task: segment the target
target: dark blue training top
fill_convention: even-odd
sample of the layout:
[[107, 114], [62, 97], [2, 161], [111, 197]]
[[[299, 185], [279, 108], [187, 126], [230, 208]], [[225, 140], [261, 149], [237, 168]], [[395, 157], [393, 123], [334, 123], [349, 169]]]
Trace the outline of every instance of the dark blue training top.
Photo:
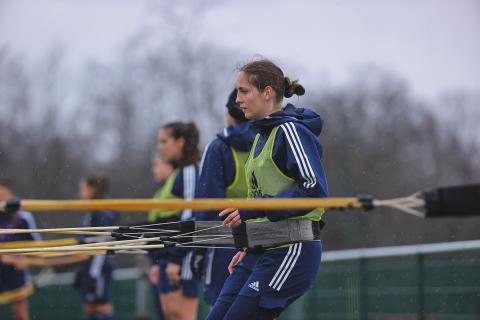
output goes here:
[[[30, 212], [18, 211], [9, 219], [4, 219], [4, 217], [0, 217], [0, 229], [36, 229], [37, 227], [34, 219]], [[42, 240], [41, 236], [37, 233], [27, 233], [23, 234], [0, 234], [0, 242], [23, 241], [38, 241]], [[12, 272], [16, 270], [15, 266], [3, 264], [0, 261], [0, 272]]]
[[[235, 161], [232, 152], [231, 147], [240, 152], [249, 152], [254, 139], [254, 133], [251, 129], [249, 122], [232, 125], [223, 129], [223, 131], [217, 134], [217, 138], [210, 142], [205, 149], [202, 159], [201, 164], [200, 174], [196, 190], [196, 198], [225, 198], [227, 187], [232, 184], [236, 174]], [[194, 218], [199, 221], [222, 220], [218, 215], [218, 211], [197, 211]]]
[[[192, 200], [195, 196], [195, 192], [198, 176], [198, 171], [195, 165], [189, 165], [182, 168], [175, 178], [172, 188], [172, 194], [179, 198], [182, 198], [186, 200]], [[191, 250], [190, 248], [174, 247], [168, 249], [168, 253], [173, 263], [181, 264], [183, 257]], [[180, 221], [186, 221], [193, 219], [192, 209], [184, 209], [181, 214]], [[167, 252], [165, 249], [161, 249], [165, 252]]]
[[[112, 211], [94, 211], [86, 214], [83, 219], [82, 226], [87, 227], [97, 227], [112, 226], [116, 224], [119, 218], [119, 213]], [[104, 255], [97, 255], [90, 258], [86, 261], [81, 264], [81, 270], [84, 270], [84, 272], [88, 272], [89, 276], [96, 279], [103, 276], [103, 274], [106, 270], [112, 268], [110, 260]], [[83, 240], [88, 236], [79, 236], [79, 240]]]
[[[9, 219], [3, 219], [3, 217], [0, 217], [0, 228], [5, 229], [36, 229], [37, 227], [34, 219], [31, 213], [22, 211], [18, 211]], [[42, 240], [40, 234], [36, 233], [27, 233], [23, 234], [0, 234], [0, 242], [21, 241], [37, 241]]]

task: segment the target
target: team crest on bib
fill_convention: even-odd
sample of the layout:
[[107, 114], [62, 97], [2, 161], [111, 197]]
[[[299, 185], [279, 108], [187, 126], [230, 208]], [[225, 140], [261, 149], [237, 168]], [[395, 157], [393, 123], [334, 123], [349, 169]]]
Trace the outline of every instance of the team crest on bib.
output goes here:
[[259, 188], [258, 182], [255, 175], [255, 172], [253, 171], [250, 179], [251, 185], [251, 192], [250, 196], [251, 198], [255, 198], [259, 196], [262, 196], [263, 194], [260, 187]]

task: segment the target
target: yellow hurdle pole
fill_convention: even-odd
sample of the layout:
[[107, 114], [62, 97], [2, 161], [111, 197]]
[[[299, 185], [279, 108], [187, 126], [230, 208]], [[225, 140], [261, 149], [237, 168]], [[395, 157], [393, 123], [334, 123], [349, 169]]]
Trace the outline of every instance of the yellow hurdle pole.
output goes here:
[[[154, 209], [160, 209], [181, 210], [185, 209], [200, 210], [222, 210], [226, 208], [234, 208], [246, 210], [252, 210], [256, 209], [263, 210], [312, 209], [317, 208], [352, 208], [361, 209], [362, 205], [356, 198], [352, 197], [347, 198], [305, 198], [283, 199], [276, 198], [268, 199], [195, 199], [191, 200], [173, 199], [164, 200], [150, 199], [114, 199], [92, 200], [21, 200], [21, 209], [27, 211], [88, 211], [103, 210], [126, 211], [146, 211]], [[0, 208], [5, 205], [0, 202]]]
[[[150, 238], [135, 239], [125, 240], [106, 241], [100, 242], [71, 245], [59, 246], [55, 246], [55, 248], [62, 248], [66, 250], [71, 249], [85, 247], [95, 247], [115, 245], [133, 244], [140, 243], [145, 243], [157, 241], [160, 241], [160, 237], [154, 237]], [[43, 248], [38, 246], [32, 246], [28, 247], [6, 248], [4, 249], [26, 249]], [[18, 253], [25, 255], [29, 255], [32, 253]], [[45, 248], [47, 247], [42, 247]]]
[[41, 252], [14, 254], [17, 255], [21, 255], [30, 258], [39, 258], [46, 259], [62, 257], [76, 256], [85, 257], [89, 257], [93, 255], [105, 255], [107, 252], [104, 250], [97, 250], [99, 251], [77, 252]]
[[108, 236], [112, 233], [108, 232], [98, 232], [93, 230], [114, 230], [118, 229], [118, 226], [106, 226], [104, 227], [84, 227], [62, 228], [35, 229], [0, 229], [0, 234], [14, 234], [37, 233], [55, 233], [66, 234], [85, 235]]
[[62, 239], [33, 241], [35, 240], [18, 241], [6, 242], [0, 243], [0, 249], [9, 249], [22, 248], [29, 247], [27, 248], [40, 247], [44, 247], [65, 246], [74, 245], [78, 244], [78, 240], [74, 238], [66, 238]]
[[127, 250], [156, 249], [164, 248], [163, 243], [158, 245], [138, 245], [108, 246], [93, 246], [72, 248], [66, 247], [35, 248], [11, 249], [0, 250], [0, 255], [8, 255], [24, 253], [39, 252], [65, 252], [63, 251], [76, 252], [74, 251], [82, 252], [94, 251], [105, 250], [110, 251]]
[[[101, 255], [103, 251], [99, 251], [97, 252], [90, 252], [87, 254], [80, 254], [63, 256], [53, 257], [28, 257], [26, 262], [28, 266], [37, 267], [54, 266], [74, 264], [87, 260], [90, 256], [97, 255]], [[66, 253], [61, 253], [64, 254]]]
[[142, 243], [146, 243], [151, 242], [160, 241], [160, 237], [153, 237], [151, 238], [132, 239], [128, 240], [120, 240], [108, 241], [92, 243], [78, 244], [79, 245], [64, 246], [67, 248], [89, 247], [95, 247], [111, 245], [129, 244]]
[[[7, 255], [6, 257], [10, 257], [12, 256], [17, 257], [21, 254], [23, 256], [22, 263], [26, 262], [27, 266], [34, 266], [38, 267], [43, 266], [49, 266], [64, 265], [82, 262], [94, 255], [102, 255], [106, 254], [106, 251], [91, 251], [87, 252], [52, 252], [27, 253], [11, 255]], [[12, 260], [13, 265], [15, 265], [15, 260]]]

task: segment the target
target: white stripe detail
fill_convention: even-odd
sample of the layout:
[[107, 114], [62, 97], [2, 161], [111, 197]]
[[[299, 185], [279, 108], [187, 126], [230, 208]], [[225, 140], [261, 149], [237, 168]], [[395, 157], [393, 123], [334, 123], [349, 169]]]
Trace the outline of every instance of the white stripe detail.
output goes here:
[[211, 142], [209, 142], [206, 146], [204, 150], [204, 152], [202, 156], [200, 164], [199, 174], [200, 176], [203, 170], [204, 164], [204, 163], [208, 150], [211, 144]]
[[185, 268], [186, 270], [185, 263], [185, 258], [184, 256], [182, 260], [181, 271], [181, 278], [182, 280], [185, 276]]
[[298, 167], [302, 176], [302, 177], [307, 181], [302, 184], [306, 187], [314, 182], [305, 174], [305, 165], [302, 160], [299, 156], [299, 150], [288, 127], [283, 124], [282, 123], [281, 127], [287, 138], [289, 144], [296, 161], [297, 161]]
[[192, 259], [193, 251], [190, 251], [187, 255], [187, 259], [186, 257], [187, 263], [187, 267], [186, 280], [191, 280], [193, 276], [192, 269], [191, 271], [190, 263]]
[[228, 137], [229, 134], [228, 133], [227, 127], [226, 126], [223, 130], [223, 133], [225, 137]]
[[304, 171], [309, 179], [307, 179], [311, 182], [308, 184], [303, 183], [306, 188], [310, 188], [314, 186], [316, 183], [316, 179], [310, 164], [309, 161], [297, 132], [294, 124], [292, 123], [286, 123], [286, 126], [289, 131], [291, 135], [291, 139], [293, 140], [300, 158], [303, 166], [304, 166]]
[[97, 278], [101, 274], [106, 257], [105, 255], [97, 255], [92, 258], [92, 261], [90, 266], [89, 273], [92, 278]]
[[275, 282], [286, 262], [289, 258], [290, 255], [292, 251], [293, 246], [290, 246], [288, 251], [281, 264], [279, 268], [269, 284], [269, 285], [271, 288], [274, 282]]
[[104, 293], [105, 287], [105, 283], [104, 278], [105, 277], [101, 276], [96, 280], [96, 287], [95, 289], [96, 297], [102, 297]]
[[276, 287], [277, 291], [281, 291], [280, 290], [291, 272], [295, 266], [298, 259], [301, 254], [302, 244], [303, 243], [299, 243], [299, 247], [297, 253], [293, 262], [290, 268], [286, 274], [285, 275], [282, 282]]
[[[297, 153], [296, 146], [293, 144], [292, 139], [290, 136], [290, 134], [287, 127], [283, 125], [281, 125], [291, 149], [293, 154], [294, 154], [295, 160], [296, 160], [301, 174], [303, 178], [311, 183], [311, 181], [307, 178], [306, 177], [302, 163], [299, 158]], [[306, 185], [307, 181], [303, 184]]]
[[[23, 211], [19, 211], [18, 213], [20, 217], [26, 221], [28, 226], [28, 229], [37, 229], [37, 226], [35, 220], [30, 212]], [[31, 233], [31, 235], [34, 241], [41, 241], [42, 239], [41, 235], [38, 233]]]
[[186, 256], [184, 256], [182, 260], [181, 271], [181, 279], [185, 279], [186, 273]]
[[181, 275], [181, 279], [184, 280], [191, 280], [193, 275], [190, 266], [190, 262], [192, 257], [193, 251], [190, 251], [183, 259]]
[[209, 248], [207, 257], [208, 261], [207, 268], [205, 274], [205, 283], [206, 285], [210, 285], [212, 280], [212, 275], [213, 263], [215, 252], [215, 248]]
[[[185, 200], [190, 200], [194, 198], [195, 192], [195, 185], [196, 181], [195, 176], [195, 168], [193, 165], [189, 165], [191, 166], [188, 166], [183, 169], [184, 197]], [[182, 211], [181, 221], [189, 220], [192, 216], [192, 210], [190, 209], [186, 209]]]
[[[196, 183], [196, 169], [192, 164], [192, 167], [190, 173], [190, 188], [188, 198], [188, 200], [194, 199], [195, 195]], [[189, 219], [191, 219], [193, 215], [193, 213], [191, 209], [189, 209]]]
[[293, 153], [300, 169], [302, 177], [307, 181], [303, 184], [305, 188], [312, 188], [316, 183], [316, 178], [314, 174], [311, 166], [307, 156], [296, 131], [295, 126], [291, 123], [286, 123], [281, 126], [287, 131], [284, 130]]
[[291, 128], [292, 128], [294, 133], [302, 152], [303, 153], [300, 153], [304, 155], [308, 170], [314, 182], [312, 186], [311, 187], [315, 186], [315, 185], [317, 182], [316, 177], [313, 170], [308, 157], [304, 149], [297, 131], [295, 125], [292, 123], [288, 123], [286, 124], [290, 124]]
[[92, 225], [92, 213], [88, 213], [86, 214], [85, 214], [83, 219], [82, 222], [82, 226], [85, 227], [91, 227]]
[[292, 262], [295, 258], [296, 254], [297, 254], [298, 244], [294, 244], [292, 253], [289, 258], [289, 259], [282, 270], [282, 271], [277, 279], [271, 287], [278, 290], [277, 288], [280, 282], [283, 281], [283, 278], [287, 270], [291, 267], [292, 263]]

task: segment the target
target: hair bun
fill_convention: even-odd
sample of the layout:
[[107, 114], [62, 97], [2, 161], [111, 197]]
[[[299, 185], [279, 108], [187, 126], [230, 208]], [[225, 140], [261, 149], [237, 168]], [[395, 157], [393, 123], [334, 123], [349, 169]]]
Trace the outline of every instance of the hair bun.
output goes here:
[[293, 96], [295, 93], [295, 95], [300, 96], [304, 94], [305, 90], [303, 86], [296, 80], [291, 81], [288, 77], [284, 77], [284, 97], [289, 98]]

